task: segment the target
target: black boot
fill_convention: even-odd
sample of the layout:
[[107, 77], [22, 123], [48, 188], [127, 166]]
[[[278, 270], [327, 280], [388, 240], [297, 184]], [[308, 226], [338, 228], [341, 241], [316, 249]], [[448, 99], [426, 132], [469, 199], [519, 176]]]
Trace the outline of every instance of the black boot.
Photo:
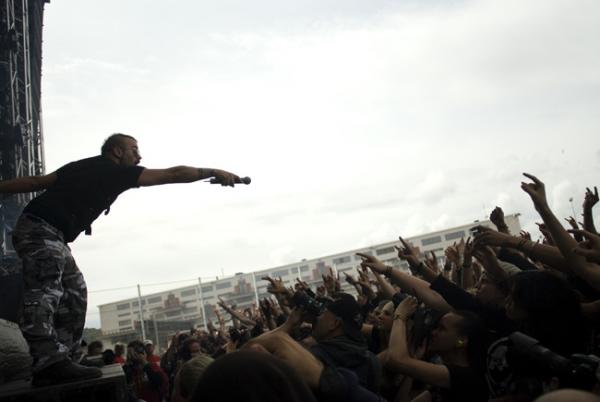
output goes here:
[[91, 367], [85, 367], [68, 360], [63, 360], [34, 373], [32, 382], [33, 386], [38, 387], [78, 381], [83, 380], [97, 378], [102, 376], [102, 372], [100, 369]]

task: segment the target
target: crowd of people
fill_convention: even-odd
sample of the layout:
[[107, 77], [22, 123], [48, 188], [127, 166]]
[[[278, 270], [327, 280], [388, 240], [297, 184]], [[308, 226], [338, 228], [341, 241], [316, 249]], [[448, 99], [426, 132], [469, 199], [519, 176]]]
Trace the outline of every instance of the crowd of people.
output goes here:
[[[489, 217], [496, 229], [480, 226], [472, 227], [470, 236], [445, 249], [443, 264], [434, 253], [425, 254], [401, 237], [397, 247], [398, 257], [409, 265], [410, 272], [388, 265], [369, 254], [357, 253], [361, 261], [357, 276], [324, 273], [322, 284], [315, 289], [298, 279], [294, 287], [286, 287], [280, 278], [265, 277], [272, 297], [242, 311], [220, 299], [217, 324], [175, 335], [161, 357], [155, 355], [152, 341], [135, 341], [104, 354], [106, 363], [121, 362], [126, 375], [132, 400], [157, 401], [441, 401], [445, 402], [518, 401], [598, 401], [600, 370], [597, 331], [600, 315], [600, 237], [593, 223], [592, 209], [599, 199], [597, 189], [586, 189], [582, 224], [569, 216], [567, 230], [548, 205], [543, 182], [529, 174], [521, 185], [541, 217], [539, 241], [526, 232], [510, 233], [501, 208], [495, 208]], [[341, 292], [341, 281], [347, 281], [355, 290], [352, 294]], [[232, 320], [227, 328], [226, 313]]]

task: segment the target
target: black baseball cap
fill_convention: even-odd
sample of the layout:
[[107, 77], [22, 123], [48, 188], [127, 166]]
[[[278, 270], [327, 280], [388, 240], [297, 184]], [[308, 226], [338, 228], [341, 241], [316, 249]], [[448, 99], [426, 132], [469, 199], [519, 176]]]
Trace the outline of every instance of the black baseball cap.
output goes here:
[[345, 293], [341, 293], [332, 301], [327, 302], [325, 306], [326, 308], [343, 321], [343, 325], [344, 333], [353, 340], [364, 342], [365, 340], [361, 331], [363, 320], [360, 307], [356, 300], [352, 295]]

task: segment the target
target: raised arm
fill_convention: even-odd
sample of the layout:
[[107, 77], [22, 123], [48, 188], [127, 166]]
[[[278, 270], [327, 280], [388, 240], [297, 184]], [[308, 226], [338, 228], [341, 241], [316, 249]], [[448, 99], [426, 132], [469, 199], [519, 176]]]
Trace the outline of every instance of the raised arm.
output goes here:
[[[430, 289], [430, 284], [426, 281], [411, 275], [405, 273], [386, 265], [375, 257], [367, 254], [357, 253], [357, 255], [363, 259], [361, 265], [370, 268], [375, 271], [388, 277], [392, 282], [398, 284], [405, 292], [414, 292], [418, 298], [430, 307], [440, 311], [447, 311], [451, 310], [451, 306], [436, 292]], [[416, 268], [420, 270], [434, 272], [426, 268], [423, 263], [418, 263]], [[434, 278], [438, 275], [434, 273], [429, 278]]]
[[394, 320], [390, 338], [388, 352], [383, 363], [386, 367], [424, 382], [432, 385], [446, 388], [450, 388], [450, 374], [448, 368], [444, 365], [440, 365], [427, 362], [411, 357], [408, 348], [406, 322], [409, 317], [413, 314], [417, 307], [418, 303], [413, 297], [407, 297], [396, 309], [394, 316]]
[[494, 247], [499, 247], [516, 249], [522, 252], [526, 255], [545, 264], [549, 265], [558, 270], [565, 272], [570, 272], [570, 268], [568, 262], [557, 247], [545, 244], [538, 243], [522, 237], [517, 237], [505, 234], [483, 226], [479, 226], [474, 229], [478, 232], [476, 237], [480, 244], [488, 245]]
[[24, 193], [40, 191], [46, 189], [55, 183], [57, 177], [55, 172], [41, 176], [31, 176], [19, 177], [3, 181], [0, 182], [0, 194]]
[[235, 319], [239, 320], [241, 323], [247, 326], [253, 327], [257, 324], [256, 323], [255, 321], [245, 316], [241, 313], [230, 307], [224, 302], [220, 296], [219, 295], [217, 304], [221, 307]]
[[220, 169], [204, 168], [200, 168], [185, 166], [176, 166], [165, 169], [144, 169], [138, 179], [138, 186], [150, 186], [174, 183], [188, 183], [210, 178], [214, 178], [217, 183], [225, 186], [229, 186], [233, 187], [235, 183], [241, 183], [240, 177], [232, 173]]
[[510, 232], [508, 227], [504, 219], [504, 213], [502, 209], [500, 207], [496, 206], [494, 210], [491, 213], [489, 218], [492, 223], [497, 227], [498, 231], [510, 235]]
[[598, 234], [593, 221], [592, 208], [599, 200], [598, 190], [595, 185], [593, 193], [589, 188], [586, 188], [586, 191], [583, 204], [583, 228], [587, 231], [596, 234]]
[[535, 209], [537, 210], [551, 234], [554, 241], [562, 254], [568, 262], [570, 267], [574, 273], [584, 279], [593, 287], [597, 290], [600, 290], [600, 268], [597, 264], [588, 263], [584, 257], [574, 252], [578, 245], [576, 241], [567, 231], [562, 225], [551, 210], [547, 202], [544, 183], [534, 176], [529, 174], [523, 174], [530, 179], [533, 183], [522, 183], [521, 187], [531, 198], [534, 204]]

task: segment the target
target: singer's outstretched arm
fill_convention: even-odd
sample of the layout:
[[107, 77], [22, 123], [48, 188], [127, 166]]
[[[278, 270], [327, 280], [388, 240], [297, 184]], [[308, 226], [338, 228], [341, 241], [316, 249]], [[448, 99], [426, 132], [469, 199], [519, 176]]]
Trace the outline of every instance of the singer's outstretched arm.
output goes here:
[[150, 186], [174, 183], [188, 183], [209, 178], [215, 178], [218, 183], [224, 186], [234, 186], [234, 183], [239, 183], [241, 179], [237, 175], [220, 169], [204, 168], [198, 168], [186, 166], [177, 166], [165, 169], [144, 169], [138, 179], [138, 186]]

